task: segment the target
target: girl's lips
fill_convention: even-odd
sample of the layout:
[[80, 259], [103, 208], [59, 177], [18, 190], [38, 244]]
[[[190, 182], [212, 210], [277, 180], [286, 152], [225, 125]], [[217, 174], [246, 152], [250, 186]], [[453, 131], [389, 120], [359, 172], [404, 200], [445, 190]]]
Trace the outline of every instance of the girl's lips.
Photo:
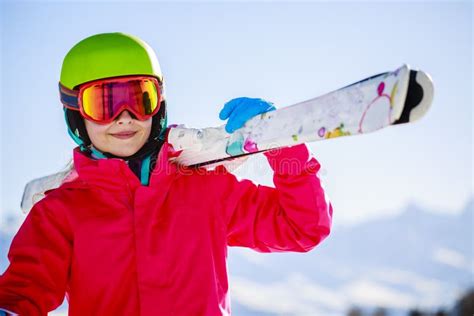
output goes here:
[[111, 134], [111, 135], [117, 138], [122, 139], [127, 139], [132, 137], [138, 132], [119, 132], [121, 133]]

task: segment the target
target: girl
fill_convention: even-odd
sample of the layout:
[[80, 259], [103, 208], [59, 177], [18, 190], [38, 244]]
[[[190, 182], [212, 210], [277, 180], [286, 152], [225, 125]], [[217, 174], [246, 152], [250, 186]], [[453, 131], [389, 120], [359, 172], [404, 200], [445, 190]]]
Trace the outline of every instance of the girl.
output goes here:
[[[171, 163], [168, 158], [178, 154], [166, 140], [166, 104], [163, 78], [155, 53], [146, 43], [136, 37], [121, 33], [107, 33], [92, 36], [81, 41], [70, 50], [63, 61], [59, 86], [69, 133], [79, 146], [73, 152], [74, 169], [59, 188], [46, 192], [46, 197], [34, 205], [14, 239], [9, 252], [10, 266], [0, 278], [0, 307], [4, 312], [25, 315], [44, 315], [60, 306], [65, 294], [68, 299], [70, 315], [231, 315], [226, 260], [228, 246], [248, 247], [260, 252], [276, 252], [283, 251], [308, 252], [330, 233], [332, 209], [317, 175], [320, 166], [304, 144], [264, 153], [274, 173], [275, 188], [255, 184], [249, 180], [239, 180], [221, 166], [212, 171], [182, 167]], [[227, 103], [219, 114], [221, 119], [229, 119], [225, 128], [231, 133], [255, 115], [275, 109], [270, 103], [260, 99], [238, 98]]]

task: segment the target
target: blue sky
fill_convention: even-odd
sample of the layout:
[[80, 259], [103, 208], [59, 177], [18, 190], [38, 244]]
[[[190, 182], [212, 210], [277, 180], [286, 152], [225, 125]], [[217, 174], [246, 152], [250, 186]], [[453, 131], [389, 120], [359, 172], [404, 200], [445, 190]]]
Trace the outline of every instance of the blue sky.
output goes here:
[[[71, 156], [74, 143], [67, 135], [57, 89], [62, 60], [69, 49], [81, 39], [97, 33], [119, 31], [136, 35], [148, 42], [156, 51], [166, 80], [170, 123], [183, 123], [194, 128], [221, 124], [218, 113], [223, 104], [231, 98], [243, 96], [266, 98], [281, 107], [320, 95], [377, 73], [394, 69], [404, 63], [429, 72], [435, 83], [435, 95], [432, 109], [422, 120], [412, 125], [394, 127], [368, 135], [349, 137], [311, 144], [311, 149], [322, 165], [321, 178], [334, 206], [336, 222], [353, 222], [397, 212], [410, 203], [444, 212], [458, 212], [473, 195], [472, 170], [472, 39], [472, 2], [316, 2], [312, 3], [254, 2], [163, 3], [153, 2], [35, 2], [1, 1], [1, 156], [1, 215], [21, 213], [19, 207], [23, 186], [31, 179], [55, 172], [63, 167]], [[240, 173], [262, 183], [269, 183], [269, 174], [264, 172], [250, 172], [244, 169]]]

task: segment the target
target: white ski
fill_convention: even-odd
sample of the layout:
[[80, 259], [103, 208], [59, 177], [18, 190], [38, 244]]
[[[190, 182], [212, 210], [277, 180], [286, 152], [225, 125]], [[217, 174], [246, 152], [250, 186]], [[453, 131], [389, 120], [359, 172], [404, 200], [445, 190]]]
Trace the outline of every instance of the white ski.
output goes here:
[[426, 113], [432, 103], [433, 87], [430, 77], [422, 71], [411, 70], [405, 65], [394, 71], [383, 73], [366, 79], [319, 97], [257, 116], [248, 121], [243, 127], [230, 134], [224, 131], [224, 125], [216, 128], [192, 129], [182, 125], [171, 128], [168, 135], [168, 142], [177, 150], [182, 150], [179, 156], [172, 159], [177, 163], [188, 166], [205, 166], [209, 168], [236, 158], [272, 149], [331, 138], [372, 132], [391, 125], [416, 121]]
[[[316, 98], [259, 115], [251, 119], [241, 128], [230, 134], [224, 130], [224, 126], [199, 129], [188, 128], [183, 125], [169, 127], [167, 141], [179, 153], [170, 159], [175, 163], [193, 167], [203, 167], [210, 169], [222, 164], [231, 164], [239, 158], [277, 148], [338, 137], [368, 133], [393, 125], [413, 122], [425, 115], [431, 105], [433, 97], [433, 84], [429, 75], [420, 70], [410, 70], [409, 65], [404, 65], [397, 70], [376, 75]], [[70, 173], [65, 171], [30, 181], [26, 185], [21, 205], [23, 211], [28, 212], [35, 203], [44, 196], [44, 192], [58, 187]]]

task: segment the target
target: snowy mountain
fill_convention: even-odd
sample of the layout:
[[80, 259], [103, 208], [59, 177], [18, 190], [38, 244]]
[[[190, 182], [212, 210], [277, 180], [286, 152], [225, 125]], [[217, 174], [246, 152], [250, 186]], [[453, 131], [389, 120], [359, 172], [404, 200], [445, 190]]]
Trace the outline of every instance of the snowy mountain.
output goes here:
[[[229, 248], [229, 269], [233, 315], [243, 316], [302, 315], [345, 315], [352, 305], [368, 309], [382, 306], [390, 310], [390, 315], [406, 315], [407, 310], [415, 307], [435, 309], [439, 307], [450, 308], [464, 289], [474, 286], [474, 262], [472, 234], [474, 199], [457, 215], [439, 214], [423, 210], [414, 205], [409, 206], [397, 216], [365, 222], [352, 226], [338, 226], [336, 217], [333, 232], [324, 242], [309, 253], [280, 253], [264, 254], [241, 248]], [[10, 219], [0, 231], [0, 273], [7, 266], [6, 255], [12, 236], [18, 225], [17, 219]], [[64, 306], [52, 315], [63, 315], [66, 311]]]
[[410, 205], [400, 214], [394, 217], [365, 222], [356, 226], [336, 228], [322, 244], [307, 254], [260, 254], [236, 247], [230, 251], [231, 291], [236, 315], [257, 315], [257, 312], [273, 315], [344, 315], [352, 305], [370, 309], [380, 306], [390, 309], [392, 314], [406, 315], [408, 309], [417, 307], [435, 310], [440, 307], [449, 308], [464, 290], [474, 285], [473, 272], [473, 202], [472, 200], [458, 216], [438, 214], [422, 210], [414, 205]]

